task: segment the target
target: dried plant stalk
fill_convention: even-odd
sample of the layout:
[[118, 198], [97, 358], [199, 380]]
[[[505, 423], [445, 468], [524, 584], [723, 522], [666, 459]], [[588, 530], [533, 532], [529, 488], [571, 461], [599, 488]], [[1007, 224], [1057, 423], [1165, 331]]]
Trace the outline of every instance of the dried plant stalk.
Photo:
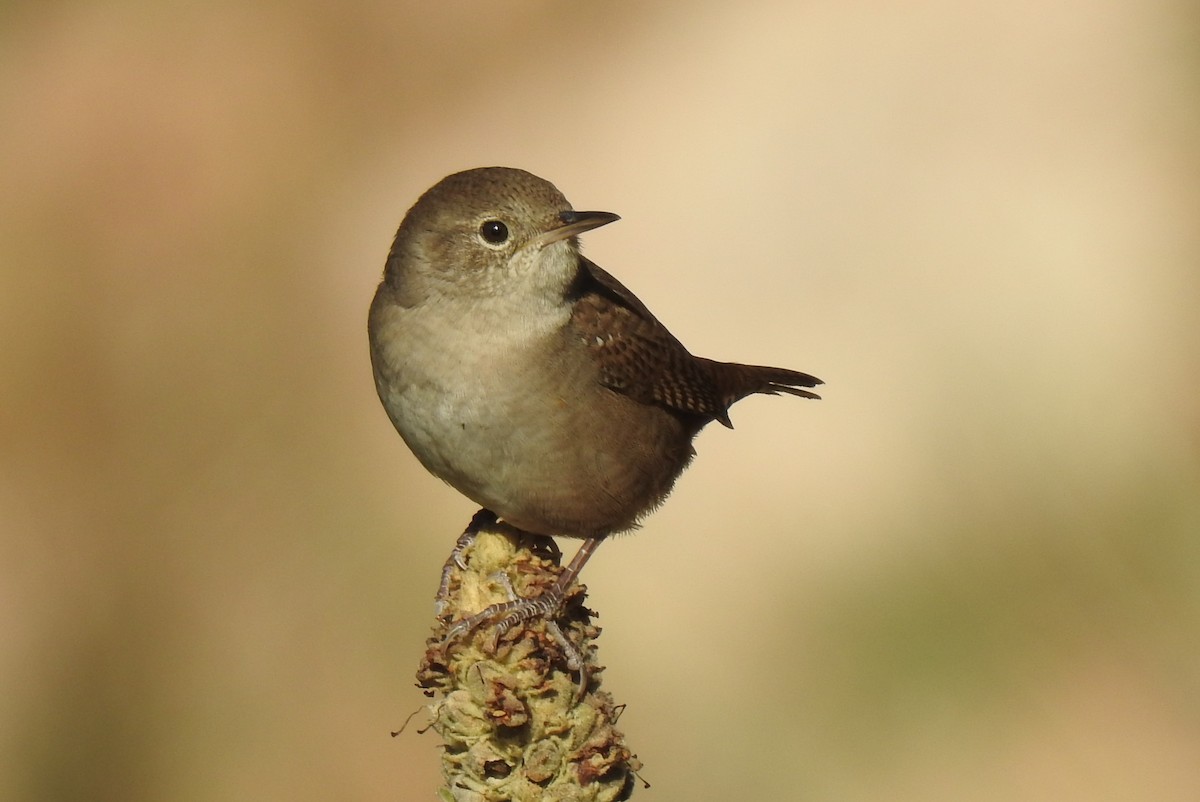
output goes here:
[[602, 667], [595, 665], [595, 640], [600, 634], [583, 602], [586, 589], [577, 585], [556, 623], [537, 619], [499, 634], [495, 625], [485, 625], [448, 643], [444, 641], [449, 626], [495, 603], [511, 600], [513, 594], [532, 599], [551, 586], [561, 570], [559, 553], [548, 538], [532, 537], [499, 523], [485, 527], [460, 555], [465, 568], [453, 567], [448, 594], [417, 675], [418, 684], [435, 700], [429, 704], [433, 728], [444, 740], [442, 763], [445, 785], [438, 793], [445, 802], [513, 802], [552, 801], [605, 802], [628, 799], [634, 787], [634, 773], [641, 766], [614, 725], [619, 713], [610, 694], [599, 689]]

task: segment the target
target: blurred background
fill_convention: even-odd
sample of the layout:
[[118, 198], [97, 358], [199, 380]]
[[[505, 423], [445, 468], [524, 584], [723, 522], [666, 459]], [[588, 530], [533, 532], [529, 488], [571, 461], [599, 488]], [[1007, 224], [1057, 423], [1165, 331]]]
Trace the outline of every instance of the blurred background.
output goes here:
[[656, 3], [218, 3], [4, 3], [0, 18], [0, 798], [16, 800], [433, 799], [439, 751], [433, 734], [387, 736], [425, 701], [412, 685], [442, 561], [475, 507], [424, 472], [391, 428], [373, 392], [364, 317], [396, 225], [419, 194], [448, 172], [492, 163], [523, 167], [554, 182], [578, 208], [618, 211], [622, 223], [585, 236], [587, 254], [627, 283], [696, 354], [801, 368], [827, 380], [822, 402], [753, 398], [734, 408], [735, 433], [711, 426], [670, 502], [637, 533], [602, 547], [584, 575], [601, 622], [605, 687], [628, 706], [620, 724], [645, 764], [649, 800], [1194, 800], [1200, 797], [1200, 44], [1195, 5], [1181, 2]]

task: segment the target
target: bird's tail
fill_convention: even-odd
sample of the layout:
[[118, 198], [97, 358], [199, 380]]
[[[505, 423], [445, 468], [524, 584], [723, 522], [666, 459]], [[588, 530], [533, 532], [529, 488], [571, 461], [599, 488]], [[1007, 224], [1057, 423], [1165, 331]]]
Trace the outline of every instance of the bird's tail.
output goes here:
[[724, 425], [733, 428], [728, 416], [728, 409], [734, 403], [751, 394], [773, 394], [785, 393], [809, 399], [819, 399], [821, 396], [802, 388], [815, 387], [824, 383], [810, 374], [782, 368], [718, 362], [701, 359], [710, 365], [725, 413], [715, 418]]

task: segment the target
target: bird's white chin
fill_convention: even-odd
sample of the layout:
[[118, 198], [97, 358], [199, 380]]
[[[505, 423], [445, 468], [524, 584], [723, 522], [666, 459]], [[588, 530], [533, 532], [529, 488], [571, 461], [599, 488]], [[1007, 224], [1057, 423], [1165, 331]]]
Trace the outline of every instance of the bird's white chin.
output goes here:
[[577, 248], [573, 240], [563, 240], [550, 243], [540, 247], [529, 249], [516, 255], [509, 266], [514, 279], [518, 280], [526, 291], [532, 294], [550, 295], [561, 301], [562, 293], [575, 280], [579, 267], [579, 257]]

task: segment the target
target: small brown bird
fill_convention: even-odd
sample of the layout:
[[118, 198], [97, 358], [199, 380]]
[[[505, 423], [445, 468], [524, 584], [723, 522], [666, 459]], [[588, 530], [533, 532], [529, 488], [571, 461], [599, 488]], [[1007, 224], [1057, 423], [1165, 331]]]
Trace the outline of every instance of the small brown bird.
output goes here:
[[425, 468], [507, 523], [531, 533], [583, 538], [583, 545], [557, 583], [553, 596], [483, 612], [478, 621], [503, 612], [507, 621], [524, 620], [556, 610], [588, 558], [606, 536], [632, 528], [663, 501], [693, 456], [692, 439], [711, 420], [730, 427], [729, 406], [747, 395], [786, 393], [816, 400], [806, 388], [822, 384], [812, 375], [787, 369], [720, 362], [693, 356], [622, 283], [580, 254], [577, 235], [619, 219], [608, 212], [576, 212], [554, 185], [523, 170], [490, 166], [449, 175], [421, 196], [399, 227], [369, 313], [370, 352], [378, 395], [398, 432]]

